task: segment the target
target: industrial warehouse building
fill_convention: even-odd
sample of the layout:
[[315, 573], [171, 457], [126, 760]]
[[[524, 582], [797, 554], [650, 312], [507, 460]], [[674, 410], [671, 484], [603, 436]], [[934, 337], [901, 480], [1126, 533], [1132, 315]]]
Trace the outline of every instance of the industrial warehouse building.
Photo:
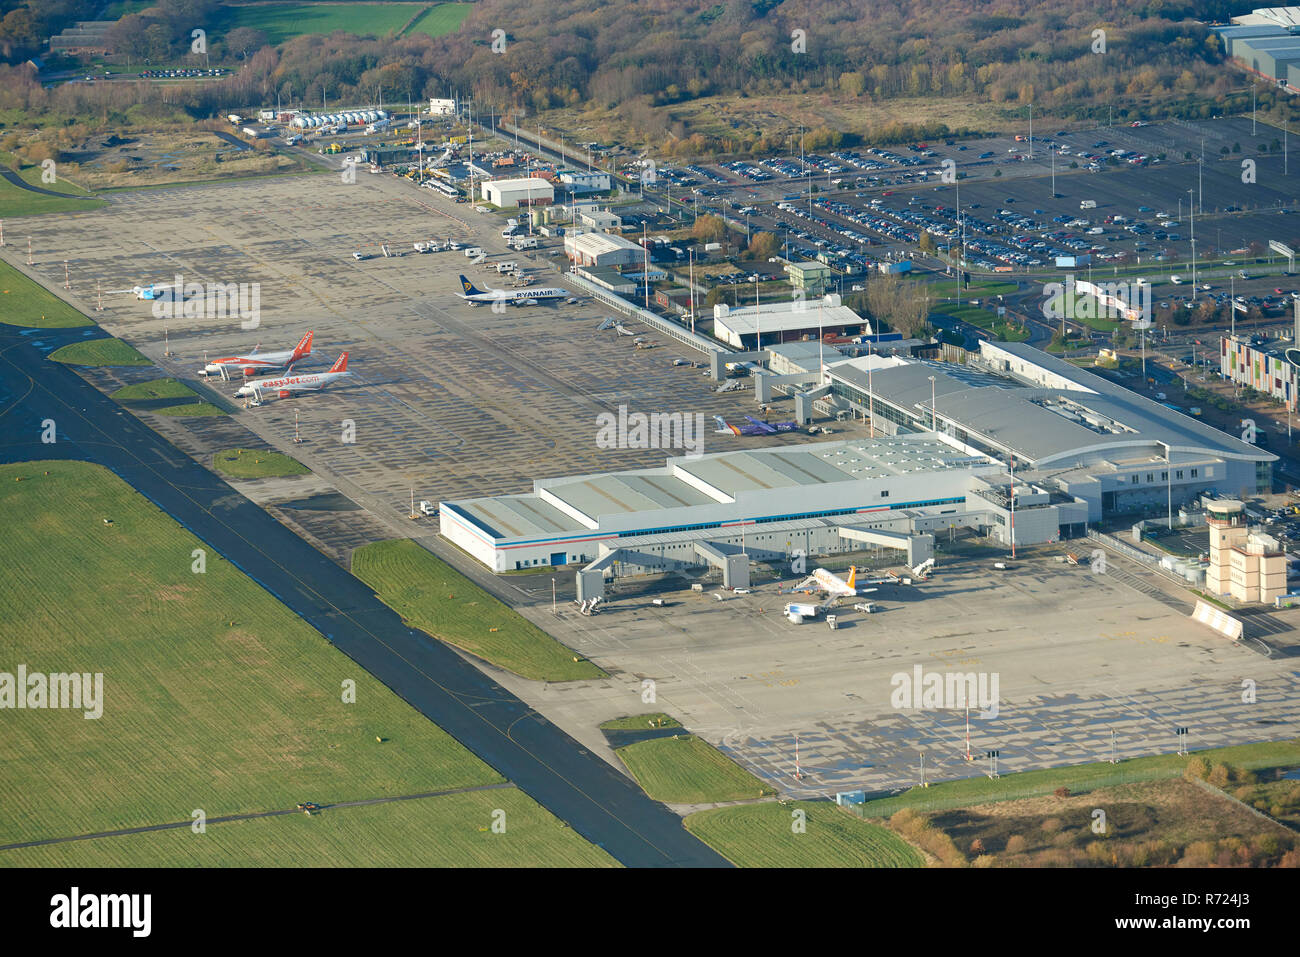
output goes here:
[[713, 333], [716, 338], [740, 349], [759, 349], [766, 345], [800, 340], [810, 336], [819, 339], [825, 335], [844, 336], [872, 335], [871, 324], [847, 306], [843, 306], [838, 296], [831, 295], [815, 300], [794, 299], [788, 302], [769, 303], [756, 306], [732, 307], [721, 302], [713, 307], [714, 319]]
[[598, 170], [591, 171], [566, 169], [559, 172], [558, 176], [559, 180], [568, 190], [571, 194], [580, 195], [595, 192], [608, 192], [611, 188], [611, 179], [609, 173]]
[[576, 274], [618, 295], [626, 296], [636, 294], [639, 285], [636, 280], [625, 276], [616, 269], [608, 266], [598, 267], [580, 267], [576, 268]]
[[828, 265], [818, 262], [787, 263], [785, 270], [789, 277], [792, 288], [803, 291], [806, 298], [824, 296], [830, 287], [831, 277], [831, 269]]
[[1219, 37], [1226, 55], [1253, 72], [1295, 90], [1300, 89], [1294, 81], [1300, 78], [1300, 7], [1258, 8], [1248, 15], [1233, 18], [1233, 26], [1211, 28]]
[[500, 208], [515, 208], [521, 205], [548, 204], [554, 201], [554, 188], [550, 182], [543, 178], [523, 178], [491, 180], [481, 183], [481, 195], [484, 200]]
[[564, 240], [565, 253], [575, 266], [586, 267], [608, 267], [645, 262], [646, 250], [638, 244], [618, 235], [599, 232], [574, 233], [566, 233]]
[[578, 226], [584, 230], [602, 232], [616, 232], [622, 228], [622, 218], [606, 209], [596, 207], [584, 204], [574, 204], [574, 218]]

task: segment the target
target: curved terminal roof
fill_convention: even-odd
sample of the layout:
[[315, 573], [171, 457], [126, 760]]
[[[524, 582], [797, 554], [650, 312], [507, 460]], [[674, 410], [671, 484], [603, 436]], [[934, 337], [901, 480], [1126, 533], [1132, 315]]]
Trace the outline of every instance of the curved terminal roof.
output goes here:
[[[930, 416], [933, 378], [933, 407], [940, 422], [949, 422], [992, 447], [1008, 450], [1040, 468], [1073, 464], [1113, 455], [1120, 456], [1168, 444], [1173, 451], [1241, 460], [1276, 461], [1276, 456], [1215, 428], [1025, 344], [985, 342], [980, 347], [986, 371], [925, 360], [875, 362], [870, 381], [877, 397], [906, 410], [926, 425]], [[857, 359], [830, 365], [830, 375], [864, 391], [868, 388], [867, 366]]]

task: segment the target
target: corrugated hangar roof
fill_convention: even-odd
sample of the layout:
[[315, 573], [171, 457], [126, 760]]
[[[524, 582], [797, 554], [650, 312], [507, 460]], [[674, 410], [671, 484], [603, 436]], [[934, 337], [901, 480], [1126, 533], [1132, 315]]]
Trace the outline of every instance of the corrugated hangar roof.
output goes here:
[[519, 538], [528, 536], [587, 530], [586, 526], [533, 495], [503, 496], [454, 501], [451, 505], [463, 512], [490, 534], [499, 538]]
[[714, 503], [714, 499], [659, 470], [661, 474], [629, 472], [590, 477], [559, 484], [546, 484], [545, 490], [577, 511], [593, 520], [602, 515], [685, 507]]
[[746, 491], [804, 486], [882, 478], [918, 471], [933, 471], [970, 466], [972, 459], [942, 442], [919, 434], [871, 439], [858, 439], [816, 444], [788, 449], [777, 448], [718, 454], [695, 460], [674, 458], [672, 467], [696, 478], [732, 498]]

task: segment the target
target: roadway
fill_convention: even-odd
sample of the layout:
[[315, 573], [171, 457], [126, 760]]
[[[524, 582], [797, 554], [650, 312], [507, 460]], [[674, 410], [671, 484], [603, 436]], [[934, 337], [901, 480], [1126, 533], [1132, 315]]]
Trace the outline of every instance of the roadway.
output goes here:
[[94, 199], [94, 196], [72, 194], [50, 190], [27, 183], [15, 172], [9, 169], [0, 167], [0, 177], [19, 189], [38, 194], [67, 199]]
[[[577, 832], [627, 866], [730, 866], [726, 860], [688, 833], [675, 813], [644, 795], [635, 783], [579, 744], [447, 646], [407, 626], [361, 582], [165, 440], [65, 366], [45, 359], [50, 350], [98, 333], [85, 330], [24, 330], [0, 325], [0, 463], [64, 458], [103, 464], [222, 555], [305, 620], [337, 648]], [[46, 419], [54, 420], [58, 442], [43, 445], [40, 436]]]

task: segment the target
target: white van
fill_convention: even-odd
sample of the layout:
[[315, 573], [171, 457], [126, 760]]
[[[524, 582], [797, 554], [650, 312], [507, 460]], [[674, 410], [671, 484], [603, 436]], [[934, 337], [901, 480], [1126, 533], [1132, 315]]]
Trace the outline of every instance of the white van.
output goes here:
[[1177, 285], [1182, 284], [1183, 280], [1181, 276], [1175, 275], [1171, 275], [1170, 278], [1171, 283]]

